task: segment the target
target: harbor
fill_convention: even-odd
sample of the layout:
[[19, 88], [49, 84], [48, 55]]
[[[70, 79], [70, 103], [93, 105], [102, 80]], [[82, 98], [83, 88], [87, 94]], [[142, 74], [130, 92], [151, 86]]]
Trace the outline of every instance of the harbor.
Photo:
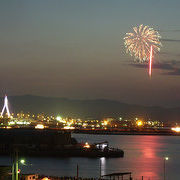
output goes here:
[[37, 0], [0, 0], [0, 20], [1, 26], [0, 39], [0, 52], [1, 56], [0, 67], [0, 180], [180, 180], [179, 170], [180, 164], [180, 61], [179, 47], [180, 37], [180, 8], [180, 1], [176, 0], [151, 1], [137, 0], [120, 1], [116, 0]]
[[[75, 157], [67, 157], [63, 158], [59, 157], [22, 157], [26, 160], [26, 165], [19, 163], [19, 168], [22, 174], [40, 174], [46, 177], [54, 176], [59, 177], [77, 177], [77, 164], [79, 167], [79, 177], [86, 178], [99, 178], [101, 172], [101, 175], [116, 173], [131, 172], [133, 179], [142, 180], [142, 175], [145, 180], [162, 180], [164, 176], [164, 157], [167, 156], [170, 158], [166, 162], [166, 168], [165, 172], [167, 179], [179, 180], [179, 168], [180, 164], [179, 145], [179, 136], [155, 136], [117, 135], [100, 135], [78, 134], [72, 134], [72, 137], [76, 138], [78, 142], [84, 142], [88, 141], [90, 144], [94, 142], [102, 142], [106, 140], [110, 143], [110, 146], [119, 148], [123, 149], [125, 153], [123, 158], [97, 158]], [[10, 157], [6, 156], [1, 156], [0, 161], [0, 165], [11, 165], [12, 161]]]
[[17, 151], [19, 156], [45, 156], [68, 157], [124, 157], [124, 151], [117, 148], [109, 147], [109, 143], [107, 141], [96, 143], [89, 144], [88, 142], [83, 142], [79, 143], [76, 139], [71, 137], [71, 132], [64, 131], [60, 130], [50, 129], [42, 129], [18, 128], [12, 129], [0, 129], [0, 155], [11, 155]]

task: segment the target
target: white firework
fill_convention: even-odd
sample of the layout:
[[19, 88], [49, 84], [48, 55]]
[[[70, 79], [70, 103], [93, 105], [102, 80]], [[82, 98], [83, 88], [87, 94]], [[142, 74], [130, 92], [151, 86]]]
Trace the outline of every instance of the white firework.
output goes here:
[[125, 42], [124, 43], [126, 48], [126, 52], [129, 53], [130, 53], [130, 55], [135, 57], [135, 59], [140, 61], [141, 62], [148, 61], [149, 59], [150, 53], [150, 49], [152, 45], [153, 53], [160, 51], [160, 48], [162, 45], [160, 41], [161, 36], [160, 35], [158, 32], [148, 26], [143, 26], [143, 24], [141, 24], [141, 25], [137, 27], [133, 27], [133, 30], [135, 30], [131, 33], [126, 33], [126, 35], [124, 38]]

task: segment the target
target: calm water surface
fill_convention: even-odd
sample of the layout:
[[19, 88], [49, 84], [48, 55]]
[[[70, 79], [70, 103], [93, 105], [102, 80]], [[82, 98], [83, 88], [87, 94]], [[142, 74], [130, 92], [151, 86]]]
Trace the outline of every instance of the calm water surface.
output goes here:
[[[168, 155], [169, 159], [165, 164], [166, 180], [180, 180], [180, 137], [170, 136], [140, 136], [132, 135], [134, 136], [112, 135], [96, 135], [76, 134], [72, 135], [79, 141], [87, 141], [91, 143], [104, 141], [107, 140], [111, 146], [120, 148], [124, 150], [125, 154], [125, 158], [26, 158], [27, 164], [28, 165], [20, 167], [22, 173], [38, 173], [47, 175], [68, 176], [76, 176], [76, 165], [79, 164], [79, 172], [80, 176], [85, 177], [99, 177], [100, 171], [99, 165], [101, 160], [102, 167], [101, 170], [101, 175], [105, 174], [117, 172], [132, 172], [133, 178], [138, 180], [142, 179], [142, 175], [144, 178], [144, 180], [159, 180], [163, 179], [164, 169], [163, 167], [164, 163], [163, 157]], [[0, 165], [10, 164], [11, 160], [6, 157], [0, 157]]]

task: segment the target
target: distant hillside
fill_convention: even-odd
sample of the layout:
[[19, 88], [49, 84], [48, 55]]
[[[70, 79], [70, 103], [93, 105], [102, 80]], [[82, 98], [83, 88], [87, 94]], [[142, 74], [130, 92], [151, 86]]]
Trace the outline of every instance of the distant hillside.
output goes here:
[[[120, 116], [128, 118], [135, 117], [139, 117], [150, 118], [155, 120], [170, 121], [180, 121], [180, 108], [169, 108], [155, 107], [151, 107], [136, 105], [132, 105], [123, 103], [116, 101], [102, 99], [94, 100], [74, 100], [63, 98], [44, 97], [28, 95], [22, 96], [8, 96], [10, 107], [12, 112], [18, 112], [22, 111], [26, 112], [37, 113], [43, 112], [49, 114], [55, 114], [55, 115], [59, 114], [63, 116], [84, 118], [85, 117], [93, 118], [112, 117], [120, 117]], [[3, 102], [3, 98], [0, 98], [0, 105], [2, 108]]]

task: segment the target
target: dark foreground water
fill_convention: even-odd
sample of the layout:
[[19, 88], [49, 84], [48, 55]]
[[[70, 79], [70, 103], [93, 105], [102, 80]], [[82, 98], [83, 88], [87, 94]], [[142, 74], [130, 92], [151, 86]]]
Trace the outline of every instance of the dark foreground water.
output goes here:
[[[168, 156], [169, 160], [165, 162], [165, 168], [166, 180], [180, 180], [180, 137], [170, 136], [142, 136], [134, 135], [130, 136], [118, 135], [96, 135], [76, 134], [72, 134], [78, 141], [99, 142], [107, 140], [111, 146], [120, 148], [124, 150], [125, 154], [125, 158], [58, 158], [26, 158], [27, 165], [20, 167], [22, 173], [36, 173], [48, 175], [63, 176], [76, 176], [76, 165], [79, 164], [79, 176], [84, 177], [99, 177], [100, 171], [100, 160], [102, 165], [101, 170], [101, 175], [105, 174], [117, 172], [132, 172], [133, 178], [138, 180], [142, 179], [142, 175], [144, 178], [144, 180], [159, 180], [163, 179], [164, 171], [164, 162], [163, 157]], [[11, 162], [9, 158], [5, 157], [0, 157], [0, 165], [10, 164]]]

